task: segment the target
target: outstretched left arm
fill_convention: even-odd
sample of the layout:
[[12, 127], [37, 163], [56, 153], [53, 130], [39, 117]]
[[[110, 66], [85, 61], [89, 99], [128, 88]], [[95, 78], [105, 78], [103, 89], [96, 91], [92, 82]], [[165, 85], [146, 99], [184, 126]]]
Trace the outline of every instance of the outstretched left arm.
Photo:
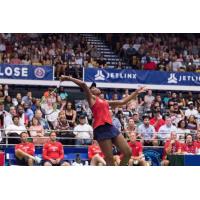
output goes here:
[[136, 99], [137, 96], [141, 93], [145, 92], [147, 89], [147, 88], [143, 86], [144, 87], [141, 87], [135, 91], [133, 92], [128, 96], [121, 100], [108, 101], [109, 105], [113, 107], [121, 106], [126, 104], [130, 101], [134, 99]]

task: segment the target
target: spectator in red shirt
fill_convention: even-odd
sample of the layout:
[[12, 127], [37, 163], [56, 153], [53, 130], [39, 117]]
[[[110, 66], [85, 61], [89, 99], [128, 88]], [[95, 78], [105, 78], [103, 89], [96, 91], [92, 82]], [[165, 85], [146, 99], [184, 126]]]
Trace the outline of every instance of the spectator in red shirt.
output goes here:
[[154, 117], [150, 120], [150, 124], [153, 125], [156, 131], [157, 132], [158, 132], [160, 127], [165, 124], [165, 122], [162, 118], [162, 116], [160, 112], [161, 111], [155, 111], [154, 113]]
[[145, 166], [147, 165], [145, 159], [143, 155], [143, 147], [141, 142], [137, 141], [136, 140], [136, 134], [135, 132], [131, 132], [129, 135], [130, 141], [128, 144], [132, 151], [132, 155], [130, 160], [129, 161], [128, 165], [131, 166], [137, 165], [141, 166]]
[[153, 63], [150, 58], [151, 57], [147, 57], [146, 60], [147, 62], [148, 63], [144, 64], [144, 68], [142, 69], [147, 70], [156, 70], [157, 67], [154, 61]]
[[186, 137], [186, 142], [187, 143], [183, 144], [182, 148], [182, 152], [185, 154], [196, 154], [196, 151], [197, 147], [194, 141], [193, 140], [193, 136], [190, 134], [189, 133]]
[[96, 140], [93, 140], [93, 144], [88, 147], [88, 156], [90, 160], [90, 165], [93, 166], [105, 166], [106, 164], [105, 159], [104, 161], [104, 156]]
[[163, 160], [161, 164], [161, 165], [166, 166], [170, 165], [169, 164], [169, 160], [167, 159], [167, 155], [178, 154], [182, 153], [181, 152], [181, 145], [177, 139], [177, 135], [176, 132], [171, 132], [170, 137], [170, 139], [166, 141], [165, 145], [164, 146], [163, 158], [162, 158]]
[[[132, 155], [128, 163], [129, 166], [134, 166], [138, 165], [143, 166], [147, 166], [147, 164], [143, 155], [143, 148], [142, 143], [136, 140], [137, 139], [137, 135], [133, 130], [130, 134], [129, 132], [129, 136], [130, 142], [128, 144], [131, 149], [132, 153]], [[115, 161], [116, 163], [120, 163], [120, 161], [123, 157], [123, 153], [122, 155], [118, 156], [115, 157]]]
[[59, 142], [56, 141], [56, 134], [55, 132], [51, 132], [50, 135], [50, 141], [45, 144], [44, 144], [43, 148], [43, 152], [44, 166], [69, 166], [69, 164], [68, 162], [64, 161], [64, 152], [63, 145]]
[[26, 132], [22, 132], [20, 135], [21, 143], [15, 145], [15, 153], [16, 161], [17, 165], [26, 166], [30, 166], [34, 165], [34, 162], [40, 162], [40, 159], [36, 157], [34, 157], [35, 149], [34, 144], [27, 141], [28, 135]]

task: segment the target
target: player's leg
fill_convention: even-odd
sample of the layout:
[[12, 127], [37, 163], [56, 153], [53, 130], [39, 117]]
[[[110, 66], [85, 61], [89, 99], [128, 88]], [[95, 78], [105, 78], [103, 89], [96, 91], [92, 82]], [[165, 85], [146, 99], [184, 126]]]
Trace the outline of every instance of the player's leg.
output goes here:
[[120, 165], [125, 166], [127, 165], [130, 158], [132, 154], [131, 150], [127, 142], [122, 134], [119, 134], [119, 135], [114, 138], [113, 137], [113, 142], [119, 150], [123, 155], [123, 157], [120, 163]]
[[34, 157], [26, 153], [19, 149], [18, 148], [15, 152], [16, 157], [19, 159], [27, 158], [28, 160], [30, 158], [34, 160]]
[[103, 152], [103, 153], [105, 157], [104, 159], [105, 159], [107, 167], [108, 166], [114, 166], [114, 162], [112, 148], [112, 140], [110, 139], [107, 139], [103, 140], [99, 140], [98, 142], [102, 152]]

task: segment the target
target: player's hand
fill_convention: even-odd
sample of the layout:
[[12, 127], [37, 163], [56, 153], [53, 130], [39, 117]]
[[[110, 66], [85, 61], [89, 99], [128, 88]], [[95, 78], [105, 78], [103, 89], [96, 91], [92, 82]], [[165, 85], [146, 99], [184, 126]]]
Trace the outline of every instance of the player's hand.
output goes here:
[[57, 158], [59, 159], [56, 159], [56, 164], [59, 164], [61, 160], [62, 159]]
[[142, 86], [140, 87], [136, 90], [139, 94], [142, 93], [146, 92], [147, 91], [147, 87], [146, 86]]
[[66, 81], [70, 80], [71, 76], [66, 76], [62, 75], [59, 80], [62, 82], [62, 81]]
[[53, 159], [50, 159], [51, 163], [53, 164], [57, 164], [57, 161]]

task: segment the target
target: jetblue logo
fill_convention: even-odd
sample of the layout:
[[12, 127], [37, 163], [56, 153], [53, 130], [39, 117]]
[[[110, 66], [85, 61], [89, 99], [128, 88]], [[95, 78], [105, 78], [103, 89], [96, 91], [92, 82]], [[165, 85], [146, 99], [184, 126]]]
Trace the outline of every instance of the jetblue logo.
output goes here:
[[95, 76], [95, 80], [103, 80], [104, 81], [105, 80], [105, 76], [104, 76], [102, 71], [100, 70], [98, 70], [96, 75]]
[[94, 76], [96, 81], [99, 80], [103, 81], [107, 79], [136, 79], [136, 75], [137, 77], [136, 73], [128, 73], [110, 72], [110, 73], [106, 71], [106, 75], [104, 75], [102, 70], [98, 70], [96, 75]]
[[178, 81], [176, 77], [175, 78], [175, 73], [171, 73], [169, 78], [168, 79], [168, 83], [178, 84], [177, 83]]

